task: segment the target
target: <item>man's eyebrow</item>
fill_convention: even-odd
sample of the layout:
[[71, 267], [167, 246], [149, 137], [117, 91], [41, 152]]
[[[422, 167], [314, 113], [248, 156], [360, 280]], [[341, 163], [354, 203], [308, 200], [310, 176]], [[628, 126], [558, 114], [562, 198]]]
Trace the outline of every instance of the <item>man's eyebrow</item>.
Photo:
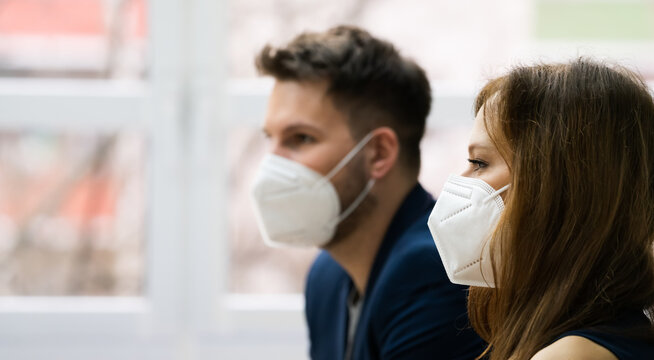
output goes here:
[[[310, 131], [316, 135], [323, 135], [323, 130], [311, 124], [304, 122], [298, 122], [296, 123], [292, 123], [284, 127], [281, 131], [282, 135], [283, 134], [291, 133], [297, 131]], [[263, 134], [266, 138], [271, 138], [272, 134], [270, 130], [264, 126], [261, 130]]]
[[290, 132], [300, 130], [309, 130], [322, 134], [322, 130], [321, 130], [317, 127], [306, 123], [300, 122], [298, 123], [294, 123], [287, 126], [283, 129], [283, 132]]

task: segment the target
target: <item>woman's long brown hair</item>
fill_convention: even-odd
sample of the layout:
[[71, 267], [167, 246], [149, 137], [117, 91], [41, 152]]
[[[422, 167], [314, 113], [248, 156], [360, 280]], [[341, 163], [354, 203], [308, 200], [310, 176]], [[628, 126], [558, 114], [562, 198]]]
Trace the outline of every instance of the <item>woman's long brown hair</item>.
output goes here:
[[[473, 327], [488, 342], [491, 359], [528, 359], [566, 331], [597, 326], [616, 319], [626, 312], [654, 311], [654, 102], [644, 82], [631, 71], [582, 59], [566, 64], [544, 65], [516, 68], [507, 75], [489, 82], [476, 99], [476, 111], [483, 107], [487, 131], [511, 169], [512, 183], [506, 199], [506, 208], [491, 239], [492, 259], [497, 288], [470, 288], [468, 308]], [[651, 326], [637, 331], [644, 337], [654, 338], [654, 332]]]

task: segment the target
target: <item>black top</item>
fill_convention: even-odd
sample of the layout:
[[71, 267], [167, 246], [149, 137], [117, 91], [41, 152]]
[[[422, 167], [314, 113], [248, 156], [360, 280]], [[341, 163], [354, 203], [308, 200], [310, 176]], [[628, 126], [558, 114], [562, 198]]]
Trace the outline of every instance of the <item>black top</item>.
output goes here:
[[647, 331], [651, 332], [651, 324], [649, 320], [642, 311], [634, 311], [618, 318], [607, 325], [584, 329], [575, 330], [567, 332], [559, 336], [555, 341], [567, 336], [580, 336], [590, 340], [612, 352], [619, 360], [654, 360], [654, 343], [651, 338], [647, 341]]

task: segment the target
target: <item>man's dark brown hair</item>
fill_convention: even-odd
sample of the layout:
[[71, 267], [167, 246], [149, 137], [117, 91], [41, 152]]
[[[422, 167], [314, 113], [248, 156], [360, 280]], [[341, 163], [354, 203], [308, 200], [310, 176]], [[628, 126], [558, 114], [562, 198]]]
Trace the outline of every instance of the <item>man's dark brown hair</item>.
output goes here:
[[277, 80], [308, 81], [329, 81], [327, 94], [332, 99], [336, 107], [346, 115], [354, 138], [359, 139], [372, 130], [381, 126], [388, 126], [396, 132], [400, 145], [400, 158], [408, 170], [417, 175], [420, 167], [420, 141], [424, 133], [426, 119], [431, 105], [431, 93], [430, 86], [424, 71], [413, 61], [402, 57], [392, 44], [374, 37], [364, 30], [350, 26], [339, 26], [322, 33], [302, 33], [284, 47], [276, 48], [268, 45], [263, 48], [256, 58], [256, 66], [261, 74], [274, 76]]

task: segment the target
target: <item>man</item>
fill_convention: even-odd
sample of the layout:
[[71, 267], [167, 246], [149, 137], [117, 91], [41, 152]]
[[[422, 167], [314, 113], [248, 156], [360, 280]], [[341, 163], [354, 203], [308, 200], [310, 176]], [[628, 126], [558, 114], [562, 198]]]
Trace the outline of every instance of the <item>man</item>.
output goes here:
[[311, 359], [473, 359], [483, 351], [484, 344], [469, 327], [466, 312], [466, 288], [451, 284], [446, 275], [426, 223], [435, 201], [417, 182], [420, 165], [420, 144], [431, 102], [430, 86], [423, 70], [413, 62], [401, 57], [393, 46], [358, 28], [341, 26], [322, 33], [304, 33], [282, 48], [265, 47], [256, 58], [257, 70], [276, 79], [269, 101], [264, 130], [270, 142], [270, 153], [264, 158], [253, 186], [253, 196], [258, 222], [266, 242], [274, 246], [318, 246], [325, 250], [316, 259], [308, 276], [306, 288], [306, 317], [309, 329]]

